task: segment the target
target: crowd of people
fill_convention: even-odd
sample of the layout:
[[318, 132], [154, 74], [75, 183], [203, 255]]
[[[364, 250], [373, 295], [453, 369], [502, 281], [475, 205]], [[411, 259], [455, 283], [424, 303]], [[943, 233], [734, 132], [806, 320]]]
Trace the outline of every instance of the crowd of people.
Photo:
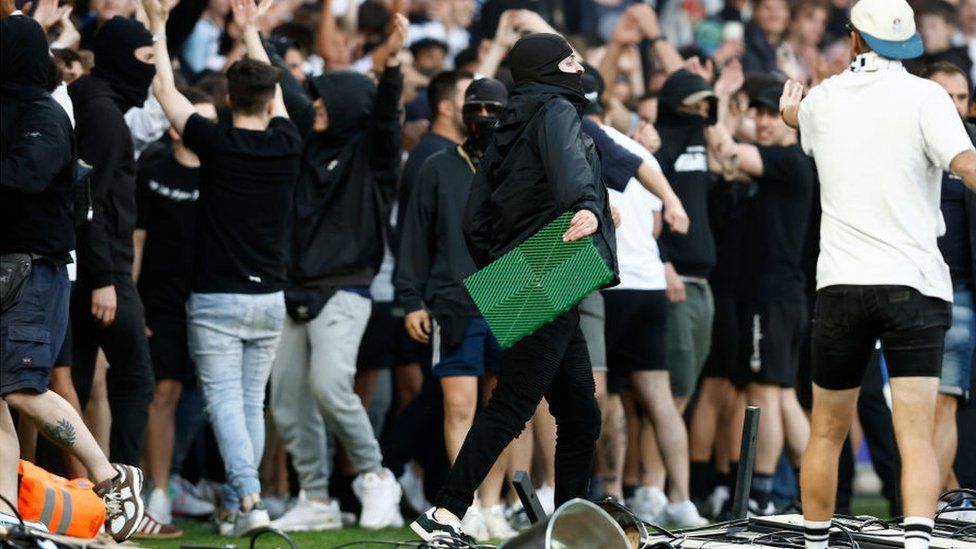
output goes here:
[[[180, 537], [174, 516], [210, 518], [223, 536], [243, 536], [269, 525], [288, 531], [398, 527], [438, 502], [476, 540], [510, 538], [528, 521], [509, 481], [517, 470], [530, 471], [547, 512], [573, 495], [618, 499], [648, 522], [693, 528], [729, 516], [746, 405], [762, 409], [748, 511], [765, 516], [798, 508], [800, 473], [811, 430], [812, 386], [844, 390], [864, 383], [854, 427], [841, 446], [836, 511], [850, 512], [855, 457], [866, 446], [894, 515], [908, 514], [902, 499], [919, 495], [898, 482], [899, 457], [885, 383], [899, 376], [941, 375], [931, 429], [936, 490], [976, 486], [976, 409], [968, 403], [976, 338], [976, 193], [950, 169], [960, 118], [975, 143], [976, 0], [911, 0], [914, 17], [924, 51], [900, 63], [870, 50], [852, 20], [852, 0], [211, 0], [2, 0], [2, 161], [0, 210], [3, 292], [0, 427], [0, 459], [0, 496], [17, 502], [17, 456], [69, 477], [88, 477], [107, 504], [106, 529], [115, 539]], [[463, 285], [464, 279], [540, 228], [541, 211], [576, 210], [568, 241], [590, 234], [618, 279], [545, 327], [529, 342], [503, 352]], [[864, 171], [864, 185], [821, 204], [822, 155], [858, 147], [883, 147], [885, 135], [840, 138], [814, 123], [828, 118], [825, 83], [839, 73], [903, 68], [928, 80], [924, 93], [949, 96], [957, 111], [939, 110], [922, 130], [929, 165], [910, 165], [906, 151], [890, 150], [891, 165]], [[870, 298], [816, 290], [848, 275], [872, 283], [901, 269], [921, 272], [923, 281], [880, 297], [902, 324], [938, 331], [940, 371], [913, 370], [883, 352], [830, 355], [840, 370], [829, 375], [810, 365], [854, 326], [853, 312], [833, 313], [834, 338], [811, 342], [813, 312]], [[882, 194], [877, 188], [913, 167], [941, 176], [941, 219], [930, 218], [920, 195], [906, 194], [883, 206], [914, 223], [904, 235], [891, 228], [889, 248], [905, 255], [896, 269], [883, 254], [873, 256], [876, 272], [847, 272], [872, 249], [872, 237], [835, 221]], [[900, 91], [875, 109], [878, 117], [900, 117], [898, 104]], [[791, 104], [805, 89], [821, 119]], [[880, 347], [892, 351], [913, 342], [882, 337]], [[940, 258], [922, 253], [938, 234]], [[428, 511], [428, 525], [450, 522]], [[0, 503], [0, 521], [15, 514]], [[573, 189], [550, 191], [554, 179]]]

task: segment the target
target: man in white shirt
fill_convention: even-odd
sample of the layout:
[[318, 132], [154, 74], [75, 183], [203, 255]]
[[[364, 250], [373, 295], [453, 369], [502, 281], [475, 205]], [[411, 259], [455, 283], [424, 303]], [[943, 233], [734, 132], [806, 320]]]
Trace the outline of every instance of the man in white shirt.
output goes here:
[[945, 230], [938, 204], [942, 170], [952, 170], [971, 188], [976, 187], [976, 154], [948, 96], [937, 84], [908, 74], [899, 60], [917, 57], [923, 53], [912, 10], [904, 0], [860, 0], [851, 11], [852, 64], [849, 70], [822, 83], [801, 102], [802, 86], [789, 81], [783, 94], [780, 112], [787, 124], [800, 129], [803, 150], [814, 157], [820, 174], [823, 216], [817, 278], [818, 296], [812, 339], [812, 367], [814, 399], [810, 442], [804, 455], [801, 481], [807, 549], [827, 548], [836, 487], [838, 456], [854, 416], [859, 386], [875, 342], [880, 338], [891, 380], [894, 426], [902, 464], [906, 549], [928, 548], [939, 487], [939, 470], [933, 446], [934, 417], [945, 332], [950, 323], [951, 281], [935, 240]]

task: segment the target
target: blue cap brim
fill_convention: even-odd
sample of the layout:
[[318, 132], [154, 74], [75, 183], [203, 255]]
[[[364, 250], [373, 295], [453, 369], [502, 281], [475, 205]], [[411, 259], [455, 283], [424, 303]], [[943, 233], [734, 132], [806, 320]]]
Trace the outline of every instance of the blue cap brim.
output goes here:
[[879, 39], [864, 32], [858, 31], [868, 46], [875, 52], [884, 57], [892, 59], [909, 59], [921, 56], [924, 52], [924, 46], [920, 36], [917, 32], [909, 39], [901, 41], [892, 41]]

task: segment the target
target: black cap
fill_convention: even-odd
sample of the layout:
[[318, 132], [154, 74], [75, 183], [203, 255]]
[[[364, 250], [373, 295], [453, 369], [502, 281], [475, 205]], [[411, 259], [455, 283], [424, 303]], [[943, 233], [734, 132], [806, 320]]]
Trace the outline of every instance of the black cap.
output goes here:
[[783, 85], [776, 85], [772, 86], [768, 86], [757, 93], [755, 97], [750, 100], [750, 107], [763, 107], [775, 111], [779, 111], [779, 102], [783, 89]]
[[465, 92], [464, 99], [465, 104], [476, 103], [483, 104], [481, 103], [493, 104], [503, 106], [507, 104], [508, 94], [506, 87], [500, 82], [491, 78], [481, 78], [472, 81], [469, 85]]
[[425, 50], [433, 48], [440, 48], [446, 55], [449, 50], [448, 44], [444, 41], [427, 37], [413, 42], [409, 47], [412, 56], [416, 57]]

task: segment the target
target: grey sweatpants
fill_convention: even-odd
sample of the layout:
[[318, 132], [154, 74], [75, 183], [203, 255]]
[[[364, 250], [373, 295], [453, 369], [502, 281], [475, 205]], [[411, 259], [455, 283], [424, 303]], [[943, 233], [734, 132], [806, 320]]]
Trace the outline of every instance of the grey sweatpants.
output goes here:
[[360, 473], [380, 471], [382, 456], [368, 416], [353, 388], [359, 346], [371, 312], [371, 300], [360, 295], [340, 290], [327, 303], [319, 315], [309, 322], [302, 323], [286, 318], [271, 377], [271, 407], [277, 430], [292, 458], [302, 488], [310, 499], [328, 498], [328, 482], [331, 472], [331, 463], [326, 432], [337, 436]]

